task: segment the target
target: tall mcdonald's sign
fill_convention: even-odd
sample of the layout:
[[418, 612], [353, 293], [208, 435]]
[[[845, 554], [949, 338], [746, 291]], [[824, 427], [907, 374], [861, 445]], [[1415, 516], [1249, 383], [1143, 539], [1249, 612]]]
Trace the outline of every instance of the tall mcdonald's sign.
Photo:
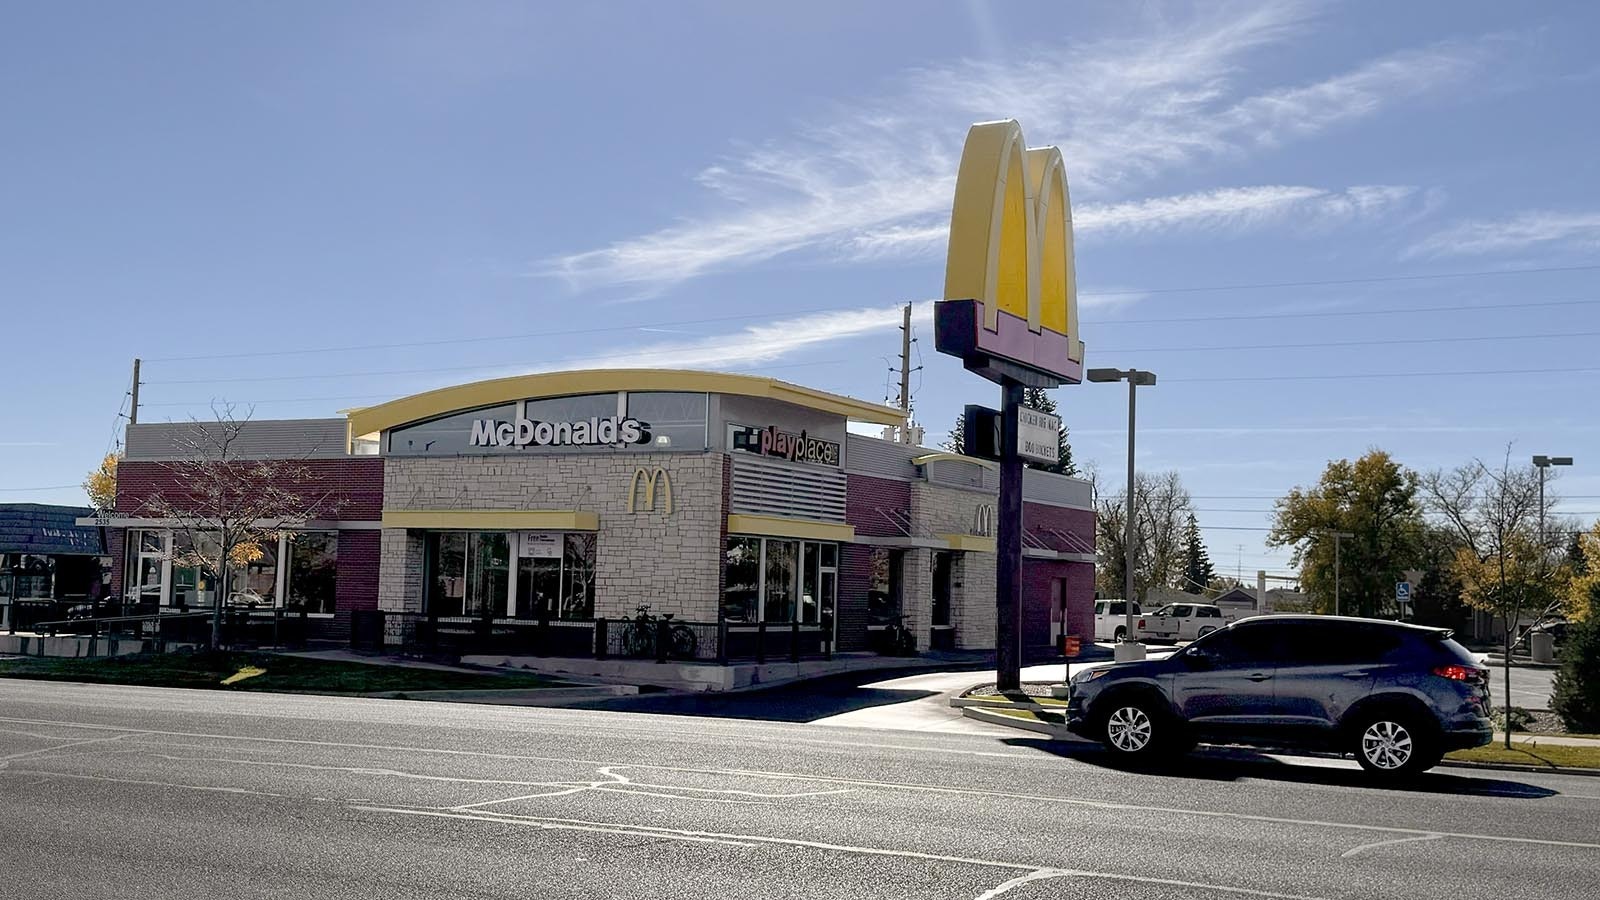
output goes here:
[[965, 368], [1001, 386], [999, 442], [1000, 486], [996, 516], [996, 682], [1001, 692], [1020, 688], [1020, 598], [1022, 591], [1022, 402], [1025, 387], [1053, 388], [1082, 381], [1084, 354], [1079, 329], [1070, 200], [1061, 154], [1055, 147], [1028, 149], [1015, 119], [974, 124], [968, 131], [958, 172], [950, 228], [944, 296], [935, 306], [935, 338], [938, 351], [961, 358]]
[[962, 358], [965, 367], [997, 383], [1009, 379], [1034, 387], [1053, 387], [1082, 380], [1084, 349], [1079, 333], [1070, 197], [1060, 151], [1054, 147], [1026, 149], [1019, 123], [1015, 119], [974, 124], [967, 134], [958, 174], [951, 221], [943, 302], [936, 304], [935, 333], [937, 350]]

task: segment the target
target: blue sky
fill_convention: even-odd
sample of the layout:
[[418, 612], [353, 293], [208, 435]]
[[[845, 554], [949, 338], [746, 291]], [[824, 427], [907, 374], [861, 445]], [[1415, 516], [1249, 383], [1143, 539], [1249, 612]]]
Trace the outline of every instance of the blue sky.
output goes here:
[[[950, 195], [963, 132], [972, 121], [1015, 116], [1032, 143], [1060, 145], [1072, 185], [1088, 364], [1155, 369], [1162, 382], [1140, 396], [1141, 466], [1183, 474], [1220, 570], [1285, 569], [1286, 554], [1262, 546], [1272, 496], [1315, 480], [1327, 460], [1382, 446], [1421, 470], [1513, 452], [1573, 454], [1563, 509], [1594, 519], [1600, 500], [1594, 388], [1600, 381], [1600, 208], [1597, 25], [1593, 4], [1417, 3], [1122, 4], [728, 3], [505, 3], [11, 4], [0, 15], [0, 295], [7, 338], [0, 371], [10, 388], [0, 414], [0, 501], [80, 502], [77, 484], [112, 439], [133, 356], [145, 357], [143, 420], [185, 419], [225, 400], [264, 418], [318, 415], [432, 387], [514, 372], [618, 364], [727, 368], [882, 400], [902, 303], [938, 296]], [[1080, 460], [1097, 463], [1113, 488], [1123, 461], [1125, 393], [1109, 385], [1082, 385], [1057, 392]], [[995, 389], [934, 352], [926, 304], [918, 308], [917, 418], [939, 439], [963, 403], [995, 401]]]

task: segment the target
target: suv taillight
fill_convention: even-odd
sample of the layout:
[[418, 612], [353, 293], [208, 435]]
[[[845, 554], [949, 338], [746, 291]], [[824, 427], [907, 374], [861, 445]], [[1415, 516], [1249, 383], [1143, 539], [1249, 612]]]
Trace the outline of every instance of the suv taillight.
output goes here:
[[1471, 666], [1453, 664], [1436, 667], [1432, 670], [1434, 674], [1452, 680], [1466, 682], [1480, 682], [1487, 677], [1488, 671]]
[[1146, 623], [1145, 619], [1141, 618], [1138, 622], [1137, 627], [1141, 629], [1146, 628]]

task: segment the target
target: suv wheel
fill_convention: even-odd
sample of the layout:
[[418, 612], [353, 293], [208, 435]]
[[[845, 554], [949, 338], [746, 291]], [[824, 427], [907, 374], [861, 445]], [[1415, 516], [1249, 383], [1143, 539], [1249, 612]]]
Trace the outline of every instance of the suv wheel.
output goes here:
[[1205, 626], [1200, 629], [1197, 637], [1202, 638], [1215, 631], [1217, 628], [1210, 626]]
[[1129, 697], [1112, 703], [1109, 711], [1102, 720], [1101, 737], [1106, 747], [1118, 756], [1131, 759], [1148, 759], [1171, 752], [1182, 752], [1186, 745], [1177, 732], [1175, 723], [1158, 712], [1154, 704], [1144, 699]]
[[1396, 777], [1417, 774], [1436, 765], [1441, 756], [1434, 747], [1431, 738], [1413, 717], [1397, 712], [1381, 712], [1363, 717], [1354, 730], [1354, 753], [1359, 764], [1370, 773]]

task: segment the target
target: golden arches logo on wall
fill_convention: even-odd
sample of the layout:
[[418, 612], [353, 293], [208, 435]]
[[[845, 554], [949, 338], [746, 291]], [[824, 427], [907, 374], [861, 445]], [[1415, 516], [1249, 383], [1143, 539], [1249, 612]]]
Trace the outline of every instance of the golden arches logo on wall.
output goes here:
[[959, 169], [952, 212], [943, 301], [936, 306], [936, 341], [939, 351], [962, 357], [968, 368], [997, 381], [1004, 376], [1044, 386], [1081, 381], [1084, 346], [1080, 341], [1070, 198], [1062, 157], [1057, 147], [1026, 148], [1020, 126], [1014, 119], [976, 124], [968, 132]]
[[[663, 496], [662, 514], [671, 515], [673, 511], [673, 494], [670, 476], [663, 467], [657, 466], [648, 470], [644, 467], [637, 467], [631, 476], [628, 491], [627, 507], [630, 514], [641, 511], [654, 511], [656, 507], [657, 486], [659, 482]], [[644, 502], [639, 505], [639, 489], [642, 484], [644, 491]]]

